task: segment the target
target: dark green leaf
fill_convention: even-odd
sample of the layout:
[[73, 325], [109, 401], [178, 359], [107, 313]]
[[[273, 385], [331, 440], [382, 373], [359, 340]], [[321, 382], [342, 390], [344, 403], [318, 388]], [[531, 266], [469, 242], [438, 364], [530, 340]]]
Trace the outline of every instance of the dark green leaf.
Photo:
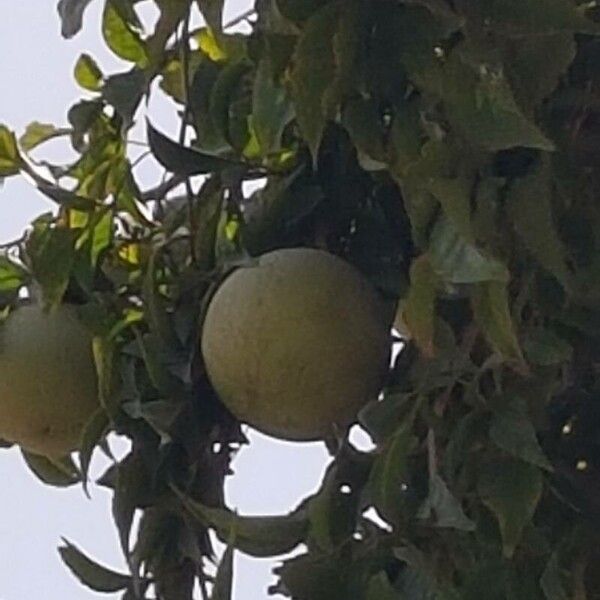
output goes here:
[[76, 82], [83, 88], [90, 91], [99, 91], [102, 82], [103, 74], [95, 61], [89, 54], [83, 53], [78, 59], [74, 69], [74, 74]]
[[67, 487], [78, 483], [82, 480], [79, 472], [69, 456], [62, 458], [51, 458], [35, 454], [22, 450], [23, 457], [27, 465], [36, 476], [44, 483], [52, 486], [61, 487]]
[[39, 221], [28, 240], [26, 249], [31, 265], [33, 277], [40, 286], [44, 300], [47, 305], [54, 306], [60, 304], [67, 287], [75, 260], [75, 251], [76, 231], [60, 227], [47, 227]]
[[545, 596], [546, 600], [570, 600], [571, 596], [565, 588], [566, 571], [560, 567], [558, 555], [556, 550], [548, 560], [540, 581], [540, 585]]
[[74, 209], [84, 211], [88, 211], [93, 208], [94, 204], [93, 200], [79, 195], [73, 192], [48, 184], [41, 184], [40, 182], [37, 186], [38, 190], [64, 208]]
[[221, 558], [215, 579], [210, 600], [232, 600], [233, 566], [235, 533], [234, 531], [232, 542], [227, 547]]
[[523, 348], [527, 358], [533, 364], [544, 366], [548, 366], [560, 364], [568, 361], [572, 358], [573, 352], [572, 346], [550, 329], [538, 329], [529, 333], [523, 344]]
[[223, 22], [223, 18], [224, 0], [197, 0], [201, 11], [208, 25], [217, 33], [221, 31]]
[[280, 141], [283, 130], [293, 116], [293, 110], [287, 93], [284, 87], [274, 78], [272, 65], [270, 56], [265, 56], [259, 63], [254, 80], [253, 95], [252, 126], [260, 147], [262, 156], [267, 155], [280, 149]]
[[129, 127], [133, 120], [137, 108], [147, 88], [147, 83], [146, 76], [143, 70], [135, 67], [131, 71], [110, 76], [106, 80], [102, 88], [102, 94], [106, 101], [114, 107], [123, 119], [125, 127]]
[[356, 99], [348, 103], [344, 108], [342, 119], [342, 124], [348, 131], [359, 153], [359, 159], [363, 167], [367, 170], [379, 170], [386, 167], [387, 157], [384, 145], [384, 139], [385, 133], [380, 113], [375, 102], [369, 99]]
[[537, 261], [564, 285], [568, 285], [569, 277], [569, 272], [567, 268], [565, 247], [557, 232], [552, 209], [552, 190], [551, 171], [543, 165], [533, 173], [524, 178], [518, 179], [509, 192], [507, 205], [514, 229]]
[[87, 492], [88, 472], [93, 452], [108, 430], [109, 424], [108, 416], [104, 408], [100, 407], [95, 411], [86, 424], [83, 429], [79, 446], [79, 459], [84, 491]]
[[176, 492], [184, 507], [197, 519], [205, 525], [213, 527], [221, 540], [227, 541], [231, 531], [235, 532], [235, 547], [244, 552], [256, 557], [263, 557], [283, 554], [290, 551], [303, 541], [306, 534], [308, 523], [305, 509], [298, 510], [287, 515], [270, 517], [265, 516], [253, 517], [240, 516], [226, 509], [209, 507], [191, 499], [180, 492]]
[[160, 164], [170, 171], [179, 175], [186, 176], [218, 172], [238, 164], [213, 155], [208, 154], [177, 144], [156, 130], [148, 122], [148, 139], [152, 152]]
[[507, 398], [505, 403], [495, 414], [492, 420], [489, 433], [491, 440], [499, 447], [515, 457], [531, 464], [545, 469], [552, 470], [552, 466], [540, 447], [535, 430], [528, 416], [526, 403], [521, 398], [515, 398], [511, 401]]
[[402, 425], [390, 439], [379, 455], [375, 459], [369, 479], [369, 489], [372, 502], [383, 517], [393, 523], [401, 521], [407, 486], [408, 470], [408, 459], [415, 446], [416, 441], [409, 428]]
[[124, 589], [131, 584], [131, 577], [111, 570], [98, 564], [90, 559], [75, 546], [67, 540], [63, 538], [63, 542], [65, 545], [59, 548], [59, 552], [66, 565], [80, 582], [94, 591], [106, 593], [113, 593]]
[[0, 178], [18, 174], [23, 164], [23, 160], [19, 153], [15, 134], [5, 126], [0, 124]]
[[381, 572], [372, 576], [369, 581], [366, 594], [366, 600], [400, 600], [401, 598], [400, 593], [394, 588], [385, 572]]
[[475, 523], [465, 515], [460, 503], [450, 492], [445, 482], [437, 474], [430, 478], [429, 487], [429, 493], [425, 501], [419, 510], [418, 517], [421, 519], [431, 520], [433, 526], [443, 528], [449, 528], [456, 529], [460, 531], [474, 531], [475, 527]]
[[322, 8], [309, 19], [297, 45], [293, 61], [294, 67], [291, 74], [291, 81], [295, 110], [300, 128], [315, 160], [327, 121], [333, 116], [330, 107], [325, 105], [325, 96], [335, 76], [335, 63], [332, 43], [338, 21], [339, 9], [336, 3], [332, 3]]
[[478, 20], [480, 24], [485, 20], [487, 26], [500, 30], [509, 35], [550, 35], [560, 32], [586, 32], [591, 33], [598, 32], [597, 24], [585, 17], [583, 12], [574, 3], [567, 0], [530, 0], [526, 3], [516, 0], [467, 0], [461, 5], [470, 18]]
[[514, 327], [508, 302], [508, 292], [505, 284], [498, 281], [490, 281], [477, 285], [474, 289], [472, 297], [472, 305], [475, 319], [493, 349], [497, 352], [506, 360], [515, 362], [522, 367], [525, 365], [524, 360]]
[[102, 31], [104, 39], [109, 48], [120, 58], [135, 63], [142, 68], [148, 64], [148, 56], [146, 46], [139, 33], [124, 17], [121, 11], [116, 8], [115, 4], [115, 0], [107, 0], [102, 19]]
[[478, 492], [482, 502], [497, 518], [502, 538], [503, 552], [506, 557], [512, 557], [521, 539], [523, 530], [530, 522], [535, 512], [543, 490], [543, 477], [540, 469], [531, 465], [518, 460], [505, 458], [486, 463], [480, 473], [478, 483]]
[[82, 26], [82, 21], [84, 12], [91, 0], [60, 0], [57, 9], [62, 22], [62, 36], [69, 39], [79, 32]]
[[437, 221], [431, 236], [429, 252], [430, 260], [434, 269], [444, 281], [457, 284], [466, 283], [475, 283], [489, 281], [506, 282], [509, 277], [506, 267], [498, 260], [485, 254], [475, 246], [467, 241], [448, 218], [442, 217]]

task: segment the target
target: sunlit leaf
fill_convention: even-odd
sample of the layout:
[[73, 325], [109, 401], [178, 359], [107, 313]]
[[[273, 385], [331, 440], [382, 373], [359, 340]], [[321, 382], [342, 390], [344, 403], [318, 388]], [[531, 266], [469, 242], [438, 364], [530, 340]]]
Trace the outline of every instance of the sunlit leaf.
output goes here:
[[118, 57], [128, 61], [136, 63], [138, 66], [143, 67], [148, 63], [148, 58], [146, 46], [139, 33], [132, 25], [125, 20], [122, 14], [114, 5], [114, 0], [107, 0], [102, 19], [102, 31], [104, 39], [108, 46]]
[[15, 134], [5, 126], [0, 124], [0, 177], [5, 177], [18, 174], [23, 164], [23, 160], [19, 153]]
[[29, 151], [41, 144], [51, 139], [61, 136], [68, 135], [71, 131], [70, 129], [62, 128], [58, 128], [51, 124], [42, 123], [35, 121], [28, 124], [24, 133], [19, 139], [19, 143], [24, 150]]
[[75, 81], [84, 89], [92, 91], [98, 91], [101, 86], [103, 75], [95, 60], [88, 54], [84, 53], [77, 60], [74, 70]]

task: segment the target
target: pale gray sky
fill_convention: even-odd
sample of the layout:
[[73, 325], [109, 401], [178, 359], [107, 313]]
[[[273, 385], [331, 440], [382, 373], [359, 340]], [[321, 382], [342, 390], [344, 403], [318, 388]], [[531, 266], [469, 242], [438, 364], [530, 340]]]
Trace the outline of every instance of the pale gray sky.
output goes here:
[[[108, 566], [124, 568], [110, 511], [110, 495], [100, 488], [92, 487], [92, 500], [88, 500], [79, 487], [60, 490], [44, 486], [28, 471], [16, 449], [0, 452], [0, 600], [30, 600], [38, 597], [53, 600], [82, 600], [107, 597], [81, 587], [62, 564], [56, 550], [62, 535]], [[95, 0], [86, 14], [83, 32], [69, 42], [60, 38], [55, 0], [29, 1], [0, 0], [1, 17], [0, 22], [0, 120], [21, 134], [26, 124], [34, 120], [65, 125], [67, 108], [82, 95], [72, 79], [73, 66], [82, 51], [94, 55], [106, 73], [124, 67], [104, 47], [99, 34], [101, 0]], [[324, 470], [327, 457], [323, 444], [284, 444], [251, 432], [251, 446], [241, 452], [234, 462], [235, 475], [228, 480], [226, 490], [229, 504], [243, 514], [268, 514], [289, 512], [304, 496], [316, 490]], [[16, 238], [32, 218], [52, 207], [22, 179], [12, 178], [0, 190], [0, 243]], [[237, 554], [234, 600], [262, 600], [267, 598], [266, 587], [271, 581], [272, 561], [250, 559]], [[173, 130], [177, 121], [174, 105], [159, 99], [149, 108], [153, 121], [165, 130]], [[226, 18], [230, 19], [253, 5], [251, 0], [229, 0], [226, 4]], [[51, 158], [65, 158], [65, 147], [53, 143], [41, 149], [41, 154]], [[159, 180], [160, 173], [149, 166], [138, 175], [149, 185]], [[140, 4], [148, 16], [152, 16], [152, 1]], [[99, 473], [103, 463], [97, 462], [94, 471]], [[118, 443], [114, 446], [122, 451], [125, 445]]]

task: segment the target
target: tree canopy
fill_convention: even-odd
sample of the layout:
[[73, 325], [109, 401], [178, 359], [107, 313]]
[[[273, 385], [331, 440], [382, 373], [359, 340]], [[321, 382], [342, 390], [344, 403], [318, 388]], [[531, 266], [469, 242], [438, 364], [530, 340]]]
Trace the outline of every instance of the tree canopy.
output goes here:
[[[599, 598], [600, 400], [600, 12], [595, 2], [576, 0], [257, 0], [255, 10], [240, 17], [251, 25], [251, 34], [236, 33], [223, 19], [223, 0], [153, 0], [160, 17], [149, 31], [136, 13], [140, 0], [103, 0], [102, 33], [108, 49], [131, 66], [121, 73], [103, 73], [92, 56], [83, 53], [73, 70], [83, 98], [68, 109], [67, 124], [32, 123], [19, 136], [7, 124], [0, 126], [0, 178], [26, 175], [58, 208], [34, 220], [23, 237], [0, 253], [0, 299], [4, 317], [19, 304], [25, 288], [49, 310], [69, 302], [92, 333], [101, 405], [86, 425], [75, 457], [46, 458], [23, 451], [29, 467], [48, 485], [87, 485], [90, 457], [112, 431], [131, 439], [131, 452], [109, 468], [98, 483], [113, 490], [113, 515], [130, 573], [117, 573], [100, 566], [69, 540], [60, 550], [65, 563], [84, 584], [98, 591], [121, 593], [121, 599], [191, 600], [197, 580], [205, 598], [230, 599], [234, 550], [261, 557], [282, 555], [302, 544], [302, 553], [282, 563], [275, 591], [298, 600], [558, 600]], [[332, 459], [319, 490], [285, 515], [245, 518], [225, 507], [223, 487], [234, 453], [246, 440], [239, 422], [224, 408], [207, 379], [197, 341], [208, 299], [225, 274], [268, 250], [300, 246], [324, 248], [359, 268], [397, 313], [396, 326], [405, 346], [390, 367], [383, 392], [357, 416], [377, 447], [369, 453], [355, 448], [344, 435], [327, 441]], [[129, 132], [146, 118], [148, 151], [165, 172], [162, 184], [142, 190], [135, 173], [141, 156]], [[178, 137], [156, 130], [147, 100], [156, 93], [170, 96], [182, 122]], [[57, 136], [67, 138], [78, 156], [70, 164], [49, 164], [30, 152]], [[89, 0], [59, 0], [63, 37], [76, 36]], [[206, 565], [213, 557], [211, 530], [227, 545], [214, 579]], [[131, 535], [135, 510], [144, 511], [139, 528]], [[191, 14], [199, 9], [206, 23], [197, 28]]]

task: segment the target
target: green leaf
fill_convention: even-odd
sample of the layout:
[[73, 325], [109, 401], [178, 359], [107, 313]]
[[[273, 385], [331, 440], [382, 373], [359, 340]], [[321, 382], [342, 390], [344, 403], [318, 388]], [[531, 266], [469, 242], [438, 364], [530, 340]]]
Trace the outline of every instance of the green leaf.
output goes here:
[[339, 11], [338, 3], [332, 3], [325, 6], [309, 18], [298, 42], [293, 59], [293, 69], [290, 76], [295, 110], [300, 128], [315, 161], [327, 121], [333, 116], [330, 107], [325, 102], [327, 92], [336, 74], [333, 46], [333, 40], [337, 26]]
[[149, 122], [147, 128], [150, 147], [157, 161], [168, 170], [178, 175], [187, 176], [217, 172], [236, 165], [237, 163], [187, 147], [177, 144], [156, 130]]
[[24, 133], [19, 140], [20, 145], [24, 150], [29, 151], [46, 141], [61, 136], [70, 134], [72, 130], [64, 128], [58, 128], [51, 124], [42, 123], [35, 121], [29, 124], [28, 124]]
[[57, 186], [44, 184], [38, 184], [37, 189], [46, 196], [62, 207], [86, 212], [94, 207], [94, 202], [89, 198], [81, 196], [75, 193], [61, 188]]
[[93, 58], [89, 54], [85, 53], [80, 55], [76, 63], [74, 70], [74, 76], [77, 83], [83, 88], [90, 91], [99, 91], [102, 83], [103, 76], [102, 72]]
[[359, 153], [359, 159], [363, 167], [367, 170], [379, 170], [386, 167], [387, 156], [384, 144], [385, 133], [380, 113], [376, 103], [371, 99], [361, 99], [351, 100], [344, 108], [342, 118], [342, 124], [348, 131], [353, 142]]
[[551, 556], [546, 565], [540, 581], [540, 585], [546, 600], [570, 600], [571, 596], [565, 588], [566, 571], [560, 567], [558, 554], [556, 550]]
[[472, 304], [475, 320], [479, 325], [489, 344], [507, 361], [514, 361], [523, 367], [525, 363], [515, 331], [510, 312], [508, 294], [506, 284], [496, 281], [491, 281], [474, 286], [472, 296]]
[[18, 174], [24, 163], [18, 149], [16, 137], [14, 133], [5, 126], [0, 124], [0, 178]]
[[495, 258], [488, 256], [464, 238], [455, 226], [446, 216], [439, 218], [433, 230], [430, 241], [429, 256], [433, 268], [444, 281], [457, 284], [475, 283], [489, 281], [506, 282], [509, 278], [509, 274], [505, 266]]
[[0, 254], [0, 292], [14, 291], [17, 290], [27, 283], [29, 276], [28, 272], [21, 266], [16, 263], [7, 256]]
[[426, 520], [431, 520], [433, 526], [441, 528], [450, 528], [467, 532], [475, 530], [475, 523], [465, 515], [460, 503], [451, 493], [446, 484], [439, 475], [435, 474], [429, 481], [429, 494], [419, 509], [418, 514], [418, 518]]
[[102, 95], [108, 103], [112, 105], [123, 119], [125, 127], [129, 127], [132, 123], [137, 108], [144, 94], [147, 90], [147, 81], [146, 76], [143, 70], [135, 67], [127, 72], [113, 75], [107, 78], [102, 88]]
[[304, 21], [310, 17], [315, 12], [329, 0], [275, 0], [278, 9], [284, 17], [293, 21]]
[[68, 285], [75, 259], [75, 243], [77, 235], [76, 231], [60, 227], [48, 227], [40, 221], [34, 224], [34, 229], [27, 242], [26, 250], [30, 261], [33, 277], [40, 286], [45, 304], [52, 306], [60, 304]]
[[439, 279], [432, 267], [429, 257], [425, 254], [420, 256], [412, 263], [410, 271], [410, 286], [408, 296], [404, 305], [403, 318], [410, 333], [414, 338], [422, 353], [430, 358], [434, 353], [435, 316], [436, 316], [435, 304]]
[[102, 19], [102, 33], [105, 41], [109, 48], [120, 58], [135, 63], [142, 68], [148, 64], [148, 55], [146, 47], [139, 33], [124, 17], [121, 11], [117, 10], [114, 0], [107, 0]]
[[92, 0], [59, 0], [57, 8], [61, 21], [61, 28], [62, 36], [66, 38], [71, 38], [81, 30], [83, 15], [85, 10]]
[[550, 329], [537, 329], [529, 333], [523, 343], [523, 348], [528, 361], [534, 364], [542, 366], [549, 366], [561, 364], [571, 360], [573, 353], [573, 347]]
[[79, 446], [79, 460], [84, 490], [87, 494], [88, 473], [92, 455], [99, 442], [103, 439], [109, 427], [109, 419], [104, 407], [99, 407], [91, 416], [83, 429]]
[[82, 584], [95, 591], [105, 593], [112, 593], [117, 592], [126, 588], [131, 584], [131, 577], [127, 575], [113, 571], [96, 563], [89, 558], [75, 546], [67, 540], [63, 538], [64, 546], [59, 548], [59, 552], [63, 561], [75, 576]]
[[446, 62], [423, 65], [420, 55], [412, 55], [415, 64], [407, 63], [412, 78], [417, 85], [439, 97], [445, 104], [449, 119], [455, 128], [475, 146], [492, 152], [521, 146], [549, 151], [554, 150], [554, 145], [529, 118], [525, 116], [515, 99], [509, 84], [501, 70], [486, 64], [481, 57], [453, 52]]
[[[247, 121], [250, 113], [250, 97], [242, 98], [247, 93], [243, 91], [245, 77], [249, 71], [249, 64], [245, 61], [235, 61], [227, 64], [220, 72], [214, 83], [210, 92], [209, 107], [209, 115], [220, 136], [233, 147], [242, 147], [247, 143], [248, 127]], [[237, 114], [236, 106], [240, 100], [240, 92], [242, 96], [240, 105], [245, 116], [241, 117], [242, 143], [235, 134], [235, 130]]]
[[512, 557], [516, 548], [520, 542], [523, 530], [530, 522], [535, 512], [543, 490], [543, 477], [539, 468], [515, 459], [503, 458], [488, 462], [482, 467], [477, 484], [478, 493], [483, 503], [497, 518], [502, 538], [503, 550], [504, 555], [508, 558]]
[[227, 547], [221, 558], [214, 582], [211, 595], [210, 600], [232, 600], [233, 578], [233, 566], [235, 535], [233, 530], [231, 543]]
[[235, 532], [235, 547], [246, 553], [256, 557], [265, 557], [287, 553], [303, 541], [308, 527], [308, 522], [305, 509], [301, 509], [284, 516], [271, 516], [248, 517], [240, 516], [226, 509], [209, 507], [191, 499], [181, 492], [175, 490], [185, 509], [203, 524], [214, 528], [218, 537], [222, 540], [228, 540], [231, 531]]
[[22, 455], [27, 465], [40, 481], [46, 484], [57, 487], [66, 487], [77, 484], [81, 481], [80, 473], [69, 456], [61, 458], [51, 458], [31, 453], [21, 449]]
[[567, 72], [577, 52], [577, 46], [572, 33], [567, 32], [541, 36], [521, 37], [510, 38], [506, 40], [506, 46], [504, 52], [504, 64], [516, 99], [521, 106], [531, 112], [556, 89], [562, 78]]
[[374, 505], [384, 518], [393, 523], [397, 523], [401, 520], [402, 516], [408, 473], [408, 459], [415, 446], [416, 441], [408, 426], [401, 426], [393, 435], [374, 461], [368, 484], [371, 498]]
[[561, 32], [598, 33], [598, 27], [596, 23], [586, 18], [578, 6], [569, 0], [529, 0], [525, 2], [518, 0], [467, 0], [461, 3], [461, 7], [470, 18], [508, 35], [550, 35]]
[[513, 227], [527, 248], [538, 262], [550, 273], [556, 277], [564, 286], [568, 285], [570, 276], [566, 262], [566, 253], [564, 245], [558, 234], [553, 215], [552, 204], [553, 195], [550, 169], [546, 165], [542, 165], [531, 174], [524, 178], [518, 179], [510, 189], [507, 200], [507, 209], [511, 219]]
[[280, 141], [284, 129], [293, 116], [293, 108], [285, 88], [274, 78], [271, 58], [267, 55], [260, 60], [256, 73], [254, 81], [252, 104], [252, 126], [260, 147], [261, 155], [264, 156], [277, 151], [281, 148]]
[[400, 594], [392, 585], [386, 573], [382, 571], [371, 577], [368, 583], [366, 595], [366, 600], [400, 600], [401, 598]]
[[197, 0], [201, 12], [206, 22], [211, 29], [216, 32], [221, 32], [222, 28], [223, 20], [224, 0]]
[[520, 398], [514, 398], [511, 402], [507, 397], [505, 404], [496, 411], [492, 420], [489, 431], [490, 439], [500, 448], [517, 458], [531, 464], [552, 471], [552, 465], [544, 454], [539, 444], [534, 427], [527, 413], [527, 407], [525, 401]]
[[426, 182], [426, 187], [430, 192], [439, 202], [446, 216], [463, 238], [470, 243], [474, 242], [471, 220], [471, 194], [473, 186], [471, 179], [466, 177], [451, 178], [435, 177]]

